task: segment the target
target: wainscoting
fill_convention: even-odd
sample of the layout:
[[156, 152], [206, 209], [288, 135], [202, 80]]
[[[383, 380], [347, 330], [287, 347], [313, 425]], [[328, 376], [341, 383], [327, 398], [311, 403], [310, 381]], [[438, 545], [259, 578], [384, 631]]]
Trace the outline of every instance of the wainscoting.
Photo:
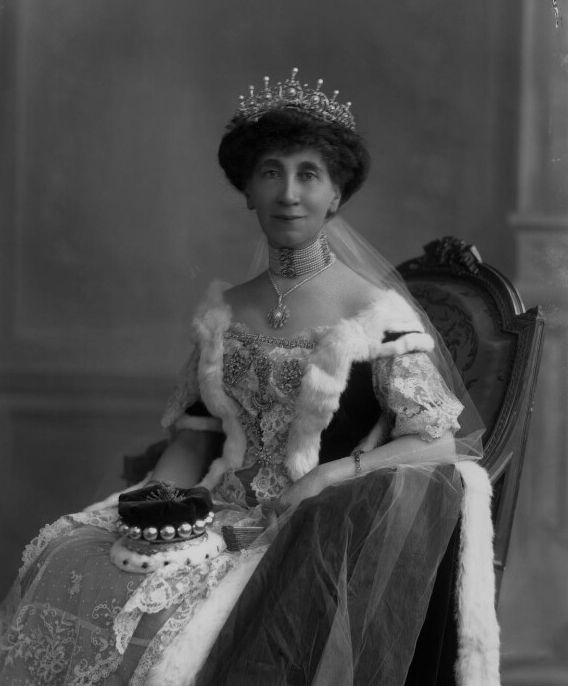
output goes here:
[[89, 504], [121, 488], [122, 454], [137, 454], [152, 441], [162, 436], [159, 424], [160, 415], [167, 396], [169, 381], [162, 379], [151, 379], [73, 375], [56, 377], [29, 375], [2, 375], [0, 379], [0, 533], [3, 563], [0, 570], [0, 596], [4, 595], [18, 568], [23, 546], [36, 534], [39, 527], [63, 514], [80, 510]]

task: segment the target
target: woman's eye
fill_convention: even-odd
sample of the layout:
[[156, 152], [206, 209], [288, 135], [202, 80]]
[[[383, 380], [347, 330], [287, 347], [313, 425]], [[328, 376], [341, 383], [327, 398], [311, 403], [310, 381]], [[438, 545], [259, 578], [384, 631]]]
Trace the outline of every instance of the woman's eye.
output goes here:
[[313, 171], [304, 171], [306, 172], [302, 172], [302, 178], [305, 180], [309, 181], [317, 178], [317, 174]]
[[263, 178], [277, 178], [278, 176], [278, 171], [274, 169], [266, 169], [261, 172], [262, 179]]

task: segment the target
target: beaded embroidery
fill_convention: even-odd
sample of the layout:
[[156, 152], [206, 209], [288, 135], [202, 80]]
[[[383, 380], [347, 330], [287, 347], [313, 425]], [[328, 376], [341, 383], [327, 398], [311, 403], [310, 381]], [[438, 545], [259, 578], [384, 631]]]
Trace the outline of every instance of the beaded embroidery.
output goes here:
[[[313, 346], [311, 342], [303, 340], [309, 347], [296, 346], [299, 357], [290, 358], [291, 341], [284, 339], [288, 345], [266, 351], [259, 344], [259, 335], [232, 331], [226, 338], [226, 349], [223, 362], [223, 379], [225, 390], [240, 406], [239, 419], [249, 443], [246, 458], [266, 466], [283, 460], [289, 426], [294, 415], [294, 401], [301, 385], [305, 365], [304, 360]], [[261, 337], [266, 340], [272, 337]]]
[[275, 375], [275, 381], [278, 387], [286, 394], [290, 394], [299, 389], [302, 379], [302, 369], [298, 359], [291, 359], [283, 362], [280, 367], [277, 368]]
[[311, 350], [315, 348], [315, 342], [303, 337], [285, 338], [278, 337], [246, 332], [234, 326], [225, 333], [225, 339], [233, 339], [246, 344], [255, 343], [271, 345], [287, 349], [302, 348]]

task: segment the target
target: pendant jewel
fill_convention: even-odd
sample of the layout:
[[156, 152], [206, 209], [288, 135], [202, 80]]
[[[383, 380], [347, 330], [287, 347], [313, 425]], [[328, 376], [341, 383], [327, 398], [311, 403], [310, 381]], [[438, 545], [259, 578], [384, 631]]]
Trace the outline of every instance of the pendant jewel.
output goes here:
[[286, 305], [282, 303], [282, 299], [280, 297], [276, 306], [267, 313], [267, 320], [271, 327], [275, 329], [282, 328], [286, 323], [289, 318], [289, 311]]

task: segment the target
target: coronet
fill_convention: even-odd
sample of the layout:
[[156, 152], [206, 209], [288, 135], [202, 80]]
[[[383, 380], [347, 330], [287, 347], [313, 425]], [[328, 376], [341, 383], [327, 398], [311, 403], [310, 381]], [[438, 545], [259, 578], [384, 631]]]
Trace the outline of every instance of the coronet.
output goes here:
[[354, 117], [350, 110], [351, 102], [341, 103], [337, 101], [339, 90], [334, 90], [330, 98], [321, 89], [323, 82], [321, 78], [316, 81], [316, 87], [312, 88], [307, 84], [302, 84], [297, 80], [298, 68], [294, 67], [289, 78], [272, 86], [270, 84], [270, 77], [264, 76], [264, 87], [256, 93], [254, 85], [249, 85], [249, 96], [240, 95], [240, 105], [234, 116], [235, 123], [242, 121], [256, 121], [262, 116], [270, 111], [287, 108], [296, 109], [322, 121], [336, 124], [352, 131], [356, 129]]

